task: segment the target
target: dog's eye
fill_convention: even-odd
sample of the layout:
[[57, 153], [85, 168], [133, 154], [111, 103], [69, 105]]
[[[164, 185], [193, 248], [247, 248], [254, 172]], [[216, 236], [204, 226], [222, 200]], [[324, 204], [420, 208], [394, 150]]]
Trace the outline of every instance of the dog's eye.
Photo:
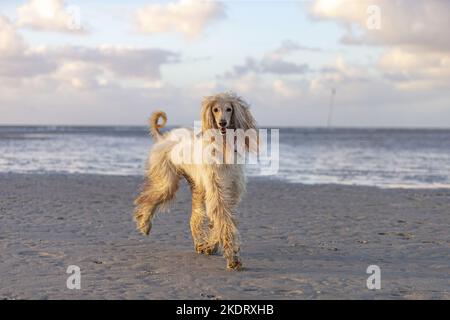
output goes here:
[[217, 113], [219, 111], [218, 108], [214, 108], [213, 111], [213, 112]]
[[233, 110], [231, 108], [227, 108], [226, 110], [227, 112], [231, 112]]

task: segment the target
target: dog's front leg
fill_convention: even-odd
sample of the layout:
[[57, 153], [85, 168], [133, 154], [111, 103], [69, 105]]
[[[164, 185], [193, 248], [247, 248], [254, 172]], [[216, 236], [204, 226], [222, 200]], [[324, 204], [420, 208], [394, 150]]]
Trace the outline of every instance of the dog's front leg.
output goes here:
[[203, 253], [203, 249], [205, 245], [204, 221], [206, 216], [206, 212], [204, 204], [204, 193], [203, 189], [195, 185], [191, 185], [192, 199], [192, 214], [190, 220], [190, 226], [193, 240], [195, 249], [197, 253]]
[[230, 186], [224, 185], [228, 180], [221, 178], [215, 174], [212, 174], [207, 189], [206, 187], [205, 201], [207, 210], [207, 214], [213, 224], [209, 237], [209, 243], [219, 243], [223, 248], [224, 257], [227, 261], [227, 269], [240, 270], [242, 267], [242, 263], [239, 256], [240, 246], [236, 220], [234, 213], [238, 198], [240, 197], [233, 194], [235, 192]]
[[197, 253], [211, 255], [216, 253], [218, 249], [218, 242], [209, 242], [209, 239], [205, 232], [206, 209], [205, 204], [205, 191], [201, 186], [195, 185], [191, 182], [192, 200], [192, 213], [191, 217], [190, 222], [191, 231], [195, 249]]

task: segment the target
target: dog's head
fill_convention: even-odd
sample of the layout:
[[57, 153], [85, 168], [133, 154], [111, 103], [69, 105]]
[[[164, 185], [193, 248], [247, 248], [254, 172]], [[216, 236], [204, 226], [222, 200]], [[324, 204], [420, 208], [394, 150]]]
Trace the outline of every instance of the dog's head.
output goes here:
[[231, 92], [227, 92], [205, 97], [202, 104], [202, 130], [215, 129], [219, 129], [222, 135], [225, 135], [227, 129], [242, 129], [246, 130], [251, 129], [256, 129], [256, 124], [254, 119], [249, 110], [249, 105], [241, 98]]

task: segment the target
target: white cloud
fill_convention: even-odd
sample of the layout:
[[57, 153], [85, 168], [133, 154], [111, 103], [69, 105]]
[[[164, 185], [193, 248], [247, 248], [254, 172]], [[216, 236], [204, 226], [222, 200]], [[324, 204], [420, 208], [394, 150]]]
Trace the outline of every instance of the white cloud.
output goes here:
[[25, 44], [23, 39], [17, 33], [14, 26], [9, 19], [1, 15], [0, 16], [0, 57], [13, 56], [19, 52], [23, 51]]
[[160, 67], [165, 64], [176, 63], [179, 58], [177, 53], [161, 49], [128, 47], [122, 46], [78, 47], [73, 46], [57, 47], [42, 46], [34, 47], [27, 44], [10, 21], [6, 17], [0, 16], [0, 114], [2, 123], [140, 123], [144, 123], [150, 108], [158, 102], [175, 100], [180, 94], [162, 81]]
[[[315, 18], [337, 21], [343, 28], [346, 43], [378, 45], [384, 50], [378, 59], [362, 60], [357, 64], [349, 47], [337, 57], [330, 52], [289, 41], [283, 41], [279, 47], [243, 61], [232, 62], [227, 77], [216, 77], [211, 74], [204, 82], [188, 84], [182, 88], [171, 86], [161, 74], [165, 65], [179, 63], [180, 55], [169, 50], [120, 46], [77, 47], [73, 46], [30, 47], [7, 18], [0, 17], [0, 114], [2, 123], [138, 124], [144, 124], [152, 109], [161, 108], [168, 111], [171, 124], [190, 123], [199, 117], [199, 104], [202, 96], [226, 90], [234, 90], [248, 100], [259, 123], [275, 125], [325, 125], [331, 88], [336, 88], [335, 113], [334, 125], [410, 125], [450, 126], [450, 93], [445, 90], [450, 80], [449, 51], [445, 40], [438, 34], [439, 41], [430, 37], [428, 41], [409, 34], [399, 26], [398, 30], [383, 30], [389, 21], [382, 21], [382, 32], [365, 30], [366, 11], [355, 11], [349, 2], [342, 0], [329, 0], [329, 4], [314, 13]], [[188, 2], [180, 2], [156, 7], [163, 11], [152, 13], [161, 17], [164, 23], [157, 23], [158, 19], [152, 20], [148, 32], [179, 32], [190, 39], [201, 34], [218, 16], [198, 22], [197, 17], [205, 14], [201, 12], [168, 10]], [[414, 11], [425, 7], [412, 1], [411, 7], [406, 9], [418, 23], [414, 28], [420, 29], [420, 23], [429, 13], [422, 16]], [[320, 51], [321, 64], [315, 63], [313, 69], [303, 62], [305, 49], [312, 55]], [[180, 27], [184, 20], [194, 23], [186, 29]], [[342, 10], [333, 5], [345, 3], [349, 5]], [[396, 5], [406, 5], [405, 1], [398, 0]], [[161, 16], [172, 17], [165, 21]], [[191, 61], [193, 69], [197, 65]]]
[[321, 52], [324, 50], [322, 49], [317, 47], [313, 47], [305, 46], [291, 40], [287, 39], [282, 41], [281, 45], [275, 50], [271, 53], [274, 57], [283, 57], [289, 54], [298, 51], [317, 52]]
[[17, 9], [17, 25], [20, 27], [28, 27], [36, 30], [53, 31], [72, 33], [82, 33], [86, 31], [81, 28], [80, 23], [81, 17], [77, 16], [81, 13], [75, 11], [71, 12], [67, 9], [63, 0], [30, 0], [30, 1]]
[[[229, 73], [227, 77], [218, 78], [218, 82], [215, 87], [216, 91], [227, 89], [235, 90], [251, 102], [256, 117], [260, 123], [276, 125], [326, 125], [330, 95], [333, 87], [336, 91], [335, 100], [335, 113], [333, 124], [341, 126], [448, 126], [450, 118], [450, 93], [435, 84], [424, 87], [425, 80], [421, 79], [421, 83], [406, 82], [390, 79], [383, 71], [381, 64], [370, 62], [357, 64], [343, 55], [338, 55], [333, 62], [324, 65], [320, 68], [296, 77], [291, 77], [284, 74], [268, 75], [252, 70], [239, 73]], [[392, 63], [386, 58], [384, 67], [388, 70], [393, 71], [388, 64]], [[447, 83], [440, 79], [440, 85]], [[413, 83], [417, 88], [413, 91]], [[407, 70], [412, 66], [408, 63]], [[446, 61], [439, 61], [441, 65]], [[409, 62], [415, 64], [416, 60]], [[404, 70], [400, 68], [399, 72]]]
[[450, 53], [445, 53], [430, 51], [409, 51], [402, 48], [394, 48], [382, 54], [378, 63], [378, 67], [391, 82], [400, 89], [413, 91], [420, 90], [436, 89], [442, 87], [447, 88], [450, 81]]
[[156, 80], [161, 77], [160, 67], [164, 64], [177, 63], [179, 60], [179, 55], [171, 51], [154, 48], [141, 48], [122, 46], [104, 46], [106, 45], [95, 48], [77, 47], [72, 46], [56, 49], [47, 49], [47, 55], [62, 61], [80, 61], [102, 67], [112, 74], [117, 77]]
[[189, 39], [197, 38], [206, 28], [209, 25], [215, 21], [225, 17], [225, 12], [224, 7], [220, 2], [216, 1], [190, 0], [179, 0], [181, 1], [169, 3], [165, 5], [159, 4], [150, 4], [138, 10], [135, 15], [136, 23], [139, 31], [150, 34], [155, 33], [177, 32], [182, 34]]
[[245, 74], [250, 72], [254, 72], [264, 74], [272, 74], [285, 75], [289, 74], [294, 75], [303, 74], [309, 72], [310, 70], [307, 64], [298, 64], [293, 62], [285, 61], [281, 59], [274, 59], [269, 57], [265, 57], [261, 60], [257, 60], [249, 57], [245, 61], [243, 65], [235, 65], [232, 71], [225, 74], [225, 77], [233, 77], [239, 75]]
[[80, 89], [97, 90], [101, 83], [99, 76], [103, 75], [103, 70], [98, 66], [84, 62], [80, 61], [70, 61], [59, 64], [61, 65], [58, 68], [52, 76], [58, 83], [58, 86], [64, 85], [68, 85], [76, 89]]
[[[450, 20], [447, 15], [450, 10], [450, 2], [439, 0], [413, 1], [409, 0], [357, 0], [317, 0], [311, 4], [310, 12], [313, 16], [319, 19], [333, 20], [343, 25], [346, 31], [342, 39], [345, 43], [398, 46], [405, 46], [431, 49], [437, 51], [450, 50], [450, 38], [447, 33], [450, 28]], [[377, 5], [380, 9], [381, 24], [379, 31], [367, 28], [367, 21], [370, 15], [367, 10], [370, 5]]]
[[43, 56], [30, 51], [24, 40], [17, 31], [15, 27], [9, 19], [0, 15], [0, 77], [17, 78], [28, 77], [51, 71], [55, 65], [52, 61]]
[[[448, 13], [450, 12], [450, 1], [434, 0], [421, 1], [399, 0], [362, 0], [358, 1], [346, 0], [317, 0], [310, 6], [310, 12], [315, 18], [334, 21], [343, 26], [344, 34], [341, 40], [344, 44], [359, 45], [375, 45], [385, 49], [374, 66], [384, 78], [386, 82], [399, 90], [411, 92], [419, 90], [424, 91], [447, 87], [450, 80], [450, 38], [447, 33], [450, 28], [450, 21]], [[377, 5], [380, 9], [380, 30], [370, 30], [366, 25], [369, 14], [366, 9], [371, 5]]]
[[311, 48], [303, 46], [291, 41], [286, 40], [282, 42], [280, 47], [267, 53], [260, 59], [256, 59], [248, 56], [243, 65], [235, 65], [232, 70], [224, 75], [226, 77], [233, 77], [252, 72], [263, 74], [286, 75], [301, 75], [311, 71], [307, 63], [299, 63], [286, 60], [287, 56], [294, 52], [303, 50], [312, 51], [321, 50], [317, 48]]
[[161, 67], [166, 64], [178, 63], [179, 54], [166, 50], [155, 48], [139, 48], [128, 46], [108, 46], [88, 47], [66, 46], [47, 46], [33, 47], [26, 42], [9, 19], [0, 15], [0, 123], [47, 124], [145, 124], [150, 111], [162, 106], [173, 106], [173, 121], [180, 121], [190, 113], [194, 104], [187, 93], [165, 83], [161, 75]]
[[[59, 73], [61, 69], [68, 70], [89, 70], [94, 75], [99, 75], [100, 78], [111, 78], [115, 81], [122, 82], [137, 79], [144, 81], [153, 81], [161, 79], [161, 66], [165, 64], [177, 63], [179, 58], [177, 54], [166, 50], [149, 48], [143, 49], [130, 47], [106, 46], [91, 48], [69, 46], [60, 48], [49, 47], [33, 48], [25, 46], [22, 51], [18, 51], [15, 55], [11, 55], [0, 59], [0, 77], [11, 78], [26, 78], [35, 77], [40, 75], [55, 74]], [[85, 88], [89, 86], [78, 86]], [[87, 71], [83, 73], [87, 75]]]
[[[45, 46], [37, 47], [30, 47], [24, 40], [13, 25], [7, 18], [0, 16], [0, 77], [18, 80], [46, 75], [54, 75], [59, 74], [58, 79], [69, 70], [83, 71], [84, 76], [88, 74], [87, 70], [104, 78], [109, 77], [115, 78], [118, 82], [133, 79], [140, 79], [146, 81], [156, 81], [161, 79], [161, 66], [165, 64], [178, 63], [179, 55], [171, 51], [155, 48], [140, 48], [125, 46], [78, 47], [74, 46], [52, 47]], [[78, 85], [78, 87], [88, 87], [88, 85]], [[93, 81], [88, 81], [87, 84], [93, 84]], [[74, 85], [79, 81], [73, 81]]]

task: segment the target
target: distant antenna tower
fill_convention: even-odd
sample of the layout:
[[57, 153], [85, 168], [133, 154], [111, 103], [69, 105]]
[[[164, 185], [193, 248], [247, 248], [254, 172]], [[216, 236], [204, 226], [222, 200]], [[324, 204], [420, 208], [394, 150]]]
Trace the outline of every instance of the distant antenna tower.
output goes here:
[[329, 105], [329, 111], [327, 123], [327, 127], [330, 128], [331, 128], [332, 123], [333, 111], [334, 98], [336, 93], [336, 89], [334, 88], [332, 88], [331, 93]]

